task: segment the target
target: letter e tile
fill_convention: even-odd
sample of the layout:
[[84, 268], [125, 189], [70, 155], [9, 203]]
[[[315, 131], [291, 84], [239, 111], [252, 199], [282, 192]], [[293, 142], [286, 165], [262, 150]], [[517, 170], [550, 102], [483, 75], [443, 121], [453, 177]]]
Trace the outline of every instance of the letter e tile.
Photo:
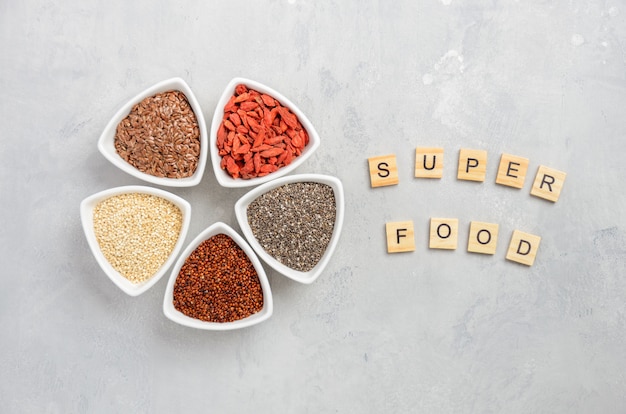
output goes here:
[[497, 174], [496, 183], [502, 185], [520, 189], [524, 186], [525, 179], [529, 161], [529, 159], [504, 153], [502, 153], [500, 162]]

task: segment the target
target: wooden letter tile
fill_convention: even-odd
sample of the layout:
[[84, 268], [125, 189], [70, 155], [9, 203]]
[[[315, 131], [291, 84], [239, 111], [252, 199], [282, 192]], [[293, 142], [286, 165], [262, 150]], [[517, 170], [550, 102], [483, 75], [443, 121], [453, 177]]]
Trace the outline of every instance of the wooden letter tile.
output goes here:
[[444, 218], [431, 218], [430, 223], [430, 232], [429, 247], [432, 249], [448, 249], [453, 250], [457, 248], [458, 236], [458, 219]]
[[461, 149], [459, 155], [459, 159], [457, 177], [460, 180], [478, 181], [481, 182], [485, 179], [487, 160], [487, 151], [481, 150]]
[[554, 202], [558, 200], [560, 194], [566, 177], [566, 173], [543, 166], [539, 166], [531, 191], [531, 195], [545, 199]]
[[432, 148], [420, 147], [416, 149], [415, 172], [415, 178], [441, 178], [443, 174], [443, 158], [444, 148]]
[[529, 162], [528, 158], [525, 158], [503, 153], [500, 162], [497, 174], [496, 183], [507, 186], [520, 189], [523, 187]]
[[540, 243], [541, 237], [515, 230], [512, 235], [511, 241], [507, 252], [506, 259], [512, 261], [523, 264], [528, 266], [532, 266], [534, 262]]
[[412, 221], [404, 221], [400, 222], [390, 222], [386, 223], [387, 249], [388, 253], [409, 252], [415, 250], [414, 235], [414, 227]]
[[399, 184], [395, 153], [390, 155], [380, 156], [368, 158], [370, 177], [371, 183], [371, 187], [379, 187]]
[[495, 223], [489, 223], [473, 221], [470, 224], [470, 228], [468, 240], [468, 251], [470, 252], [493, 255], [496, 251], [499, 227], [499, 225]]

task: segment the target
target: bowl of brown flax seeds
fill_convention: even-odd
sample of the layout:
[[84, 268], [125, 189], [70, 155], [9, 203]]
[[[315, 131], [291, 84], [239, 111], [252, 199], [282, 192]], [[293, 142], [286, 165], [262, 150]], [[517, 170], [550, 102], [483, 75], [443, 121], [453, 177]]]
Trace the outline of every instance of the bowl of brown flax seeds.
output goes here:
[[208, 155], [208, 138], [205, 120], [198, 101], [188, 84], [182, 78], [172, 78], [158, 83], [148, 88], [131, 99], [117, 111], [106, 126], [98, 141], [98, 149], [104, 157], [121, 170], [137, 178], [153, 184], [175, 187], [188, 187], [197, 185], [201, 180], [206, 166]]

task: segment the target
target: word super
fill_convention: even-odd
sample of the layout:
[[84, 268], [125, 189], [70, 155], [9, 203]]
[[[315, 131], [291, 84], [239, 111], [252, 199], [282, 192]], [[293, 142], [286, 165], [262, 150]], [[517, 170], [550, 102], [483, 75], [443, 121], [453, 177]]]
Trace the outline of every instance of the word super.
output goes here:
[[[541, 237], [514, 229], [511, 238], [505, 259], [532, 267], [540, 244]], [[498, 240], [499, 225], [495, 223], [490, 223], [471, 221], [467, 245], [468, 252], [494, 255]], [[457, 249], [459, 224], [458, 219], [450, 218], [430, 218], [429, 248], [453, 250]], [[412, 221], [386, 222], [387, 249], [388, 253], [410, 252], [415, 250], [414, 233], [414, 226]]]
[[[519, 189], [523, 188], [529, 163], [527, 158], [504, 153], [501, 156], [496, 178], [497, 184]], [[541, 165], [537, 170], [530, 194], [554, 202], [558, 200], [566, 177], [566, 173]], [[485, 180], [487, 163], [487, 152], [483, 150], [468, 149], [462, 148], [459, 152], [457, 171], [457, 179], [462, 180], [482, 182]], [[442, 178], [444, 162], [444, 148], [417, 147], [416, 152], [414, 176], [418, 178]], [[368, 158], [371, 188], [395, 185], [399, 183], [398, 172], [395, 154]]]

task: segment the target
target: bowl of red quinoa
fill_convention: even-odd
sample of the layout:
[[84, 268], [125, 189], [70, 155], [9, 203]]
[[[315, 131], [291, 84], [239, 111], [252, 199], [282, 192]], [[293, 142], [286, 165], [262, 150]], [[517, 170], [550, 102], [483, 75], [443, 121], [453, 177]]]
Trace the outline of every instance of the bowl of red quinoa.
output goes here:
[[309, 284], [315, 281], [327, 266], [335, 250], [341, 233], [344, 216], [344, 193], [341, 181], [336, 177], [319, 174], [301, 174], [282, 177], [259, 186], [242, 196], [235, 204], [235, 213], [242, 232], [258, 256], [273, 269], [287, 277], [300, 283]]
[[306, 115], [289, 99], [277, 91], [256, 81], [243, 78], [234, 78], [227, 85], [216, 106], [209, 135], [210, 154], [214, 172], [219, 184], [225, 187], [238, 188], [255, 186], [291, 173], [308, 159], [320, 146], [320, 137]]
[[135, 96], [119, 109], [107, 124], [98, 141], [98, 149], [104, 157], [121, 170], [137, 178], [153, 184], [175, 187], [188, 187], [198, 185], [202, 178], [208, 157], [208, 138], [205, 120], [198, 101], [188, 84], [182, 78], [172, 78], [160, 82], [146, 89]]
[[273, 314], [273, 302], [271, 290], [264, 268], [252, 249], [238, 233], [225, 223], [217, 222], [202, 231], [182, 252], [173, 268], [166, 288], [163, 305], [163, 312], [167, 318], [181, 325], [193, 328], [208, 330], [230, 330], [248, 327], [267, 320]]
[[190, 224], [191, 206], [187, 201], [166, 191], [145, 186], [126, 186], [109, 189], [92, 195], [81, 201], [80, 212], [83, 229], [89, 246], [98, 264], [113, 283], [128, 295], [135, 296], [142, 294], [157, 283], [174, 262], [178, 253], [182, 248]]

